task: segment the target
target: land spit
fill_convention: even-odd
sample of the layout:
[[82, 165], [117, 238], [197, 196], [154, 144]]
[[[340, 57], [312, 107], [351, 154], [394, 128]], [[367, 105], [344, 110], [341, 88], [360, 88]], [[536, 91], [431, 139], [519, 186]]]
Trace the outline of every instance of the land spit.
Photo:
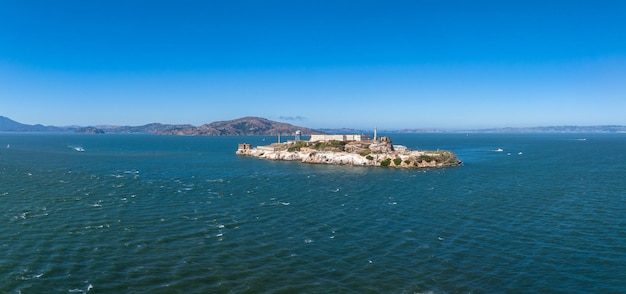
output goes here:
[[362, 166], [377, 166], [412, 169], [419, 168], [431, 168], [456, 166], [462, 163], [453, 152], [442, 150], [430, 151], [422, 150], [418, 151], [410, 150], [403, 146], [392, 144], [389, 138], [383, 137], [381, 141], [376, 140], [354, 141], [342, 141], [336, 140], [312, 142], [306, 141], [291, 141], [283, 143], [275, 143], [265, 146], [259, 146], [254, 148], [249, 144], [239, 144], [236, 154], [243, 156], [250, 156], [270, 160], [299, 161], [305, 163]]

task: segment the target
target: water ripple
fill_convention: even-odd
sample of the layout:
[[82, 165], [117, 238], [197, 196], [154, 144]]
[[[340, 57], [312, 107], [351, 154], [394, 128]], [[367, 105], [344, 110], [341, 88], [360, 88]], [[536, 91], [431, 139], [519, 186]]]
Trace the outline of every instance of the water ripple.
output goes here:
[[[468, 141], [463, 137], [441, 143], [461, 147], [468, 145], [466, 166], [441, 170], [405, 171], [262, 161], [234, 157], [229, 147], [240, 139], [147, 137], [148, 145], [130, 137], [119, 141], [164, 149], [149, 152], [102, 145], [103, 153], [94, 154], [99, 138], [78, 158], [66, 148], [25, 152], [12, 158], [0, 153], [0, 197], [3, 201], [0, 247], [4, 253], [0, 271], [0, 292], [126, 292], [208, 292], [212, 293], [247, 292], [328, 292], [455, 293], [498, 292], [619, 292], [625, 288], [626, 237], [622, 232], [626, 224], [624, 183], [623, 138], [594, 146], [602, 156], [587, 162], [568, 141], [556, 141], [549, 138], [508, 138], [507, 142]], [[510, 150], [524, 149], [524, 158], [486, 151], [494, 145]], [[180, 151], [181, 140], [199, 150]]]

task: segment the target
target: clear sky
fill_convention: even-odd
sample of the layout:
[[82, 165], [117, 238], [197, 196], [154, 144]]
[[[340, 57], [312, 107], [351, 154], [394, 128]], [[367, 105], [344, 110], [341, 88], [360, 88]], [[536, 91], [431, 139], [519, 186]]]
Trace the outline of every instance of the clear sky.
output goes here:
[[314, 128], [339, 127], [393, 129], [398, 128], [429, 128], [452, 129], [557, 125], [577, 125], [626, 124], [626, 1], [533, 1], [450, 1], [416, 0], [412, 1], [322, 0], [205, 1], [60, 0], [56, 1], [0, 0], [0, 114], [24, 123], [52, 125], [90, 125], [107, 124], [140, 125], [153, 122], [196, 125], [246, 116], [257, 116]]

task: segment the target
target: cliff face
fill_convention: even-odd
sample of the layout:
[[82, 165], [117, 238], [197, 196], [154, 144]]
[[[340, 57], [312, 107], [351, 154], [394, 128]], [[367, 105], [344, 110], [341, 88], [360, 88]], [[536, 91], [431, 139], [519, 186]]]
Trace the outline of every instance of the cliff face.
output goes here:
[[[399, 168], [426, 168], [455, 166], [462, 163], [451, 151], [413, 151], [409, 150], [401, 151], [395, 151], [387, 149], [384, 151], [374, 151], [370, 149], [361, 148], [360, 150], [354, 147], [355, 144], [336, 144], [335, 150], [327, 150], [330, 148], [325, 146], [320, 149], [297, 147], [296, 143], [290, 143], [276, 144], [254, 148], [246, 149], [238, 149], [235, 154], [254, 157], [271, 160], [299, 161], [305, 163], [364, 166], [385, 166]], [[381, 143], [370, 143], [376, 148], [381, 148]], [[360, 143], [361, 147], [367, 144]]]

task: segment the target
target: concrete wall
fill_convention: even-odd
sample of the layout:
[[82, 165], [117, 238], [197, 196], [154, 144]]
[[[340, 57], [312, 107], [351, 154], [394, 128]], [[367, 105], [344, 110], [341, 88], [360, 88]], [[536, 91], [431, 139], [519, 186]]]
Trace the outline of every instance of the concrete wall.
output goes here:
[[267, 151], [276, 151], [280, 149], [275, 147], [269, 146], [258, 146], [257, 148], [258, 150]]
[[343, 141], [345, 140], [344, 135], [311, 135], [311, 137], [309, 140], [310, 142], [323, 141], [330, 141], [332, 140]]

